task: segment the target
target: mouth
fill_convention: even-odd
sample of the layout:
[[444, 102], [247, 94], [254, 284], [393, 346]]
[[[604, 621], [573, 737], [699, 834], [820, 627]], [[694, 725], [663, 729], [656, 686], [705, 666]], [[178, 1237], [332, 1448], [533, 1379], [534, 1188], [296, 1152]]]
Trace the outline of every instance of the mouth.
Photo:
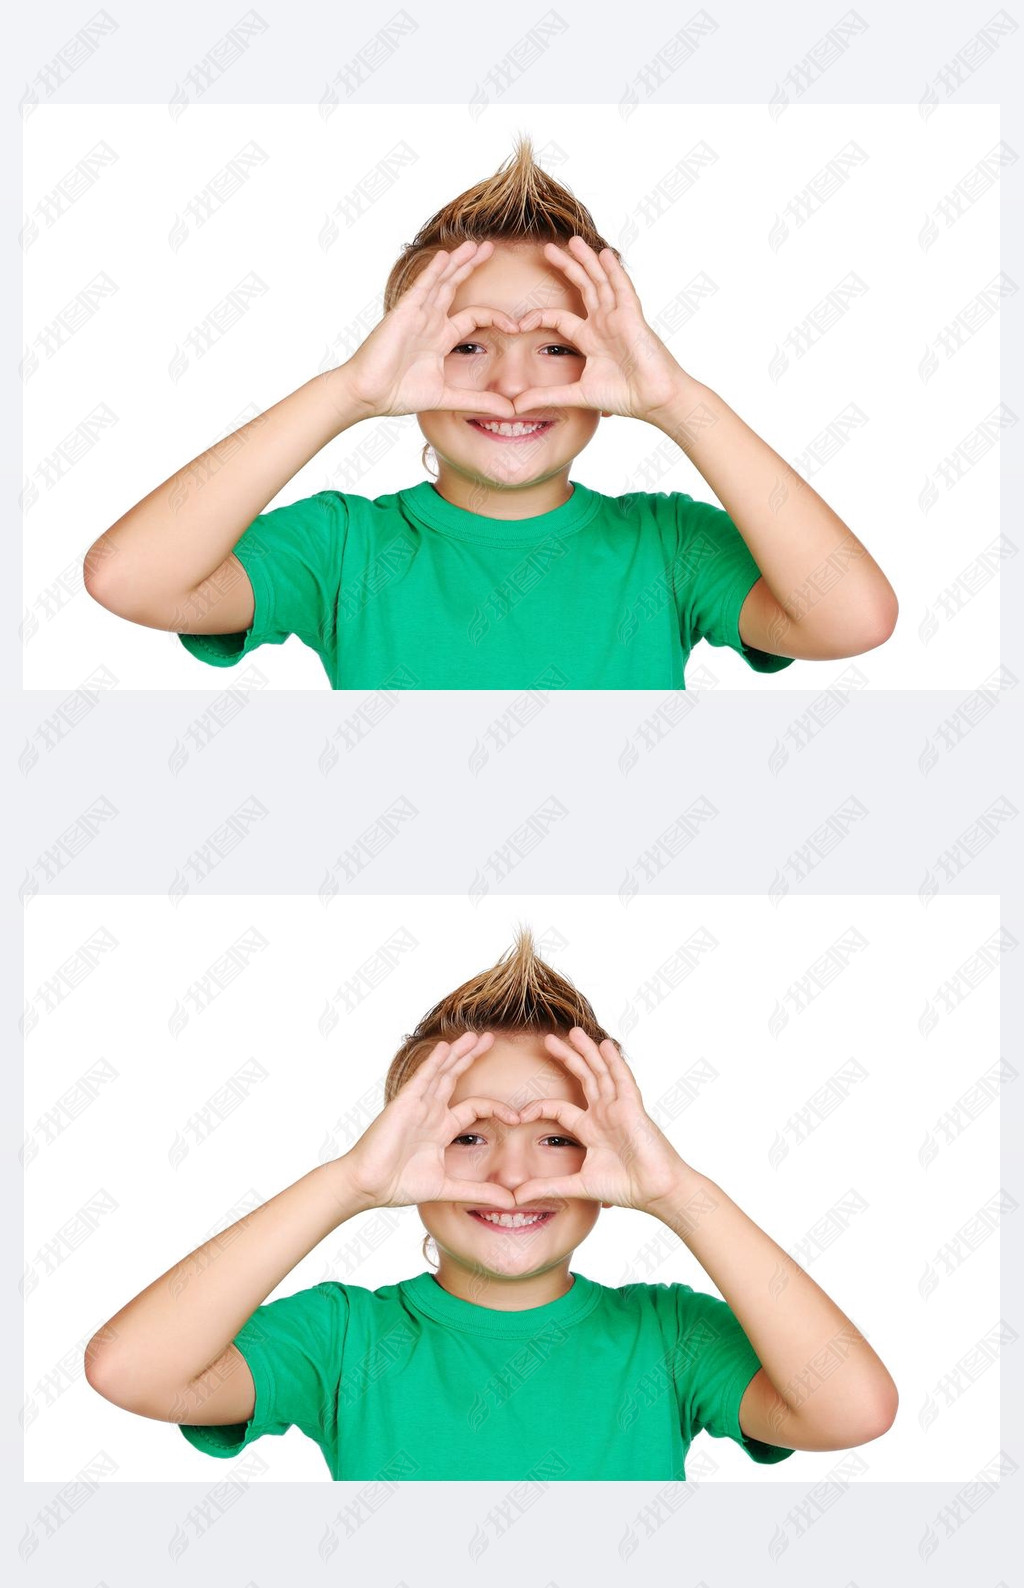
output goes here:
[[503, 421], [490, 418], [480, 418], [472, 417], [466, 422], [493, 441], [503, 444], [513, 444], [522, 443], [544, 434], [551, 429], [556, 421], [550, 419]]
[[[467, 1210], [470, 1216], [485, 1227], [508, 1234], [519, 1234], [538, 1229], [543, 1225], [549, 1223], [555, 1215], [555, 1210], [523, 1210], [507, 1214], [501, 1210], [493, 1209]], [[507, 1218], [514, 1222], [501, 1222]]]

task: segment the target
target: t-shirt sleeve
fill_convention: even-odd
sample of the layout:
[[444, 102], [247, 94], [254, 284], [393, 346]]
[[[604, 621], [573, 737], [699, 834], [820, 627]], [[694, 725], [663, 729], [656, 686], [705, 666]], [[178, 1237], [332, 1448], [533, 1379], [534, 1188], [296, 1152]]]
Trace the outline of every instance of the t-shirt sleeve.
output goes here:
[[795, 660], [744, 645], [739, 632], [739, 613], [750, 590], [762, 573], [730, 514], [715, 504], [698, 501], [683, 493], [673, 494], [678, 516], [678, 548], [674, 579], [681, 630], [691, 649], [702, 637], [714, 646], [728, 646], [742, 656], [752, 669], [767, 673], [781, 670]]
[[178, 633], [183, 646], [199, 659], [216, 666], [231, 666], [263, 643], [281, 644], [293, 633], [319, 653], [330, 649], [335, 634], [342, 565], [349, 517], [346, 499], [339, 491], [322, 491], [308, 498], [264, 512], [249, 525], [233, 549], [252, 586], [254, 602], [253, 622], [248, 630], [229, 634]]
[[729, 1437], [742, 1447], [754, 1461], [764, 1464], [776, 1463], [794, 1453], [792, 1449], [752, 1439], [742, 1432], [738, 1413], [745, 1390], [762, 1365], [732, 1309], [724, 1301], [709, 1294], [693, 1291], [690, 1286], [675, 1285], [679, 1318], [679, 1343], [676, 1379], [682, 1416], [692, 1435], [703, 1429], [716, 1438]]
[[240, 1329], [233, 1342], [246, 1360], [255, 1384], [254, 1412], [246, 1423], [213, 1425], [177, 1424], [183, 1436], [198, 1449], [218, 1457], [232, 1457], [264, 1434], [281, 1435], [294, 1425], [320, 1444], [336, 1420], [341, 1348], [347, 1304], [344, 1287], [337, 1282], [326, 1282], [306, 1290], [261, 1305]]

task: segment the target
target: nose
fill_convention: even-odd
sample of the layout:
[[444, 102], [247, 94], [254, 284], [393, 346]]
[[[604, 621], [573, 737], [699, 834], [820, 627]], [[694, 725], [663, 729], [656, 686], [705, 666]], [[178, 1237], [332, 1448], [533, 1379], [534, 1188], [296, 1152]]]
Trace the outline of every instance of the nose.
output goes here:
[[527, 367], [528, 348], [526, 338], [522, 335], [502, 335], [498, 338], [496, 355], [493, 361], [486, 389], [511, 399], [530, 385]]

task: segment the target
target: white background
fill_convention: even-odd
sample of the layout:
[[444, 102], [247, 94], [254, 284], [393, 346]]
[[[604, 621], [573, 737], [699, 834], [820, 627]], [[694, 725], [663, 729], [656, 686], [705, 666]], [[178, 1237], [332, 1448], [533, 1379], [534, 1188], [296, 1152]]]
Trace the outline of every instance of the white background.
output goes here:
[[[134, 1416], [106, 1403], [84, 1380], [81, 1355], [90, 1336], [134, 1295], [213, 1235], [323, 1161], [346, 1152], [379, 1109], [364, 1101], [426, 1009], [510, 948], [518, 921], [532, 927], [541, 955], [590, 998], [599, 1022], [622, 1043], [648, 1108], [686, 1161], [717, 1184], [807, 1270], [873, 1344], [901, 1392], [897, 1422], [884, 1438], [857, 1449], [868, 1482], [963, 1481], [999, 1447], [999, 1362], [974, 1349], [1000, 1323], [999, 1229], [976, 1224], [965, 1262], [951, 1268], [936, 1255], [979, 1210], [996, 1206], [1000, 1189], [998, 965], [956, 1006], [939, 988], [965, 985], [959, 969], [999, 934], [998, 898], [973, 895], [954, 898], [693, 896], [633, 898], [627, 923], [618, 897], [445, 896], [172, 898], [115, 896], [33, 898], [26, 909], [25, 1374], [26, 1479], [63, 1481], [100, 1445], [118, 1462], [117, 1481], [221, 1481], [221, 1465], [191, 1448], [173, 1426]], [[608, 1209], [569, 1266], [603, 1284], [678, 1282], [722, 1294], [685, 1246], [648, 1214]], [[273, 1295], [286, 1295], [333, 1277], [371, 1290], [424, 1271], [421, 1222], [412, 1207], [397, 1211], [393, 1233], [363, 1260], [350, 1244], [379, 1214], [352, 1219], [298, 1263]], [[843, 1459], [834, 1452], [799, 1452], [778, 1467], [754, 1466], [738, 1445], [703, 1434], [693, 1444], [712, 1480], [811, 1485]], [[320, 1450], [295, 1430], [258, 1442], [268, 1481], [328, 1481]], [[102, 1189], [116, 1205], [79, 1246], [48, 1262], [40, 1255], [71, 1217]], [[266, 1073], [202, 1140], [193, 1119], [254, 1058]], [[54, 1003], [58, 967], [102, 928], [115, 943], [71, 992]], [[266, 942], [233, 977], [222, 956], [252, 929]], [[674, 986], [658, 970], [695, 940], [709, 944]], [[936, 1122], [968, 1094], [974, 1122], [953, 1140]], [[970, 1352], [974, 1372], [952, 1404], [936, 1387]], [[387, 942], [408, 944], [374, 986], [363, 969]], [[837, 976], [827, 970], [828, 949], [840, 939], [863, 942]], [[829, 1212], [853, 1194], [864, 1201], [836, 1237]], [[839, 1106], [828, 1103], [830, 1078], [856, 1067]], [[685, 1108], [678, 1087], [696, 1068], [705, 1075]]]
[[[998, 440], [950, 487], [938, 468], [999, 407], [999, 309], [978, 316], [951, 358], [944, 333], [999, 278], [999, 106], [959, 103], [926, 120], [914, 104], [791, 105], [774, 117], [760, 104], [489, 104], [483, 116], [463, 104], [199, 105], [177, 118], [163, 105], [44, 105], [25, 126], [25, 217], [64, 179], [103, 141], [117, 152], [50, 230], [29, 238], [23, 332], [24, 682], [29, 689], [73, 689], [104, 668], [105, 688], [211, 690], [232, 678], [190, 657], [175, 636], [133, 625], [101, 609], [81, 588], [81, 558], [96, 537], [177, 470], [314, 376], [346, 360], [379, 317], [384, 281], [399, 252], [433, 211], [494, 171], [511, 153], [516, 130], [530, 132], [540, 164], [577, 194], [623, 259], [652, 325], [684, 289], [704, 281], [692, 319], [663, 337], [684, 368], [718, 394], [817, 490], [866, 545], [896, 589], [902, 609], [895, 636], [857, 662], [873, 689], [978, 688], [1000, 664], [998, 578], [964, 573], [998, 541]], [[322, 449], [268, 507], [333, 488], [373, 498], [423, 480], [422, 434], [412, 418], [361, 423]], [[604, 421], [570, 475], [604, 494], [669, 490], [717, 500], [697, 469], [654, 426], [618, 417]], [[733, 653], [700, 644], [692, 658], [726, 688], [800, 692], [830, 683], [837, 664], [800, 662], [764, 681]], [[256, 657], [272, 688], [327, 690], [320, 659], [295, 638]], [[800, 358], [786, 339], [851, 272], [867, 289]], [[254, 272], [268, 289], [209, 346], [195, 336], [230, 292]], [[415, 151], [365, 213], [346, 220], [357, 185], [398, 147]], [[51, 459], [86, 417], [104, 404], [117, 418], [57, 471]], [[851, 405], [865, 420], [816, 466], [808, 452]], [[694, 184], [660, 212], [652, 196], [688, 155], [697, 158]], [[865, 161], [821, 188], [822, 171], [856, 143]], [[235, 182], [231, 162], [253, 145], [266, 159]], [[78, 298], [104, 272], [116, 288], [83, 310]], [[972, 595], [962, 607], [938, 599], [965, 575]], [[811, 185], [830, 194], [816, 209], [802, 199]], [[363, 455], [386, 423], [375, 463]]]

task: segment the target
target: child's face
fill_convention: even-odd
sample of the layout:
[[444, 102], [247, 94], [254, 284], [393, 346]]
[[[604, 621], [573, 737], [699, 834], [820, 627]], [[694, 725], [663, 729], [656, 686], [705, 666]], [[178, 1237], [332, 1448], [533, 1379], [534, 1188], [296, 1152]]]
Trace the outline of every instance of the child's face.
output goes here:
[[[475, 1277], [483, 1289], [489, 1279], [529, 1279], [553, 1269], [566, 1274], [571, 1253], [596, 1224], [601, 1204], [584, 1198], [545, 1197], [542, 1192], [529, 1198], [528, 1207], [554, 1209], [553, 1217], [520, 1231], [489, 1223], [474, 1214], [471, 1203], [433, 1202], [418, 1204], [419, 1215], [437, 1243], [441, 1275], [453, 1264], [464, 1290], [467, 1275]], [[514, 1126], [489, 1118], [476, 1121], [467, 1134], [456, 1138], [446, 1149], [446, 1169], [451, 1176], [464, 1181], [492, 1182], [511, 1190], [531, 1179], [561, 1177], [579, 1172], [586, 1154], [576, 1138], [552, 1121], [540, 1118]], [[450, 1103], [484, 1095], [520, 1108], [540, 1097], [557, 1097], [587, 1107], [580, 1082], [544, 1046], [541, 1037], [496, 1035], [493, 1045], [460, 1075]]]
[[[567, 482], [569, 465], [595, 434], [601, 415], [590, 409], [531, 404], [530, 414], [519, 417], [551, 419], [550, 427], [522, 440], [494, 437], [471, 422], [474, 416], [471, 403], [466, 412], [431, 410], [416, 416], [422, 432], [436, 451], [439, 469], [438, 487], [458, 500], [466, 497], [466, 486], [492, 491], [515, 490], [551, 479], [557, 484]], [[469, 340], [454, 347], [445, 360], [446, 382], [455, 387], [496, 392], [510, 399], [529, 389], [578, 382], [586, 360], [574, 344], [546, 327], [511, 336], [489, 325], [473, 332]], [[559, 307], [585, 318], [587, 311], [577, 288], [545, 259], [542, 246], [496, 244], [492, 255], [459, 284], [448, 313], [476, 305], [498, 308], [517, 319], [535, 308]]]

